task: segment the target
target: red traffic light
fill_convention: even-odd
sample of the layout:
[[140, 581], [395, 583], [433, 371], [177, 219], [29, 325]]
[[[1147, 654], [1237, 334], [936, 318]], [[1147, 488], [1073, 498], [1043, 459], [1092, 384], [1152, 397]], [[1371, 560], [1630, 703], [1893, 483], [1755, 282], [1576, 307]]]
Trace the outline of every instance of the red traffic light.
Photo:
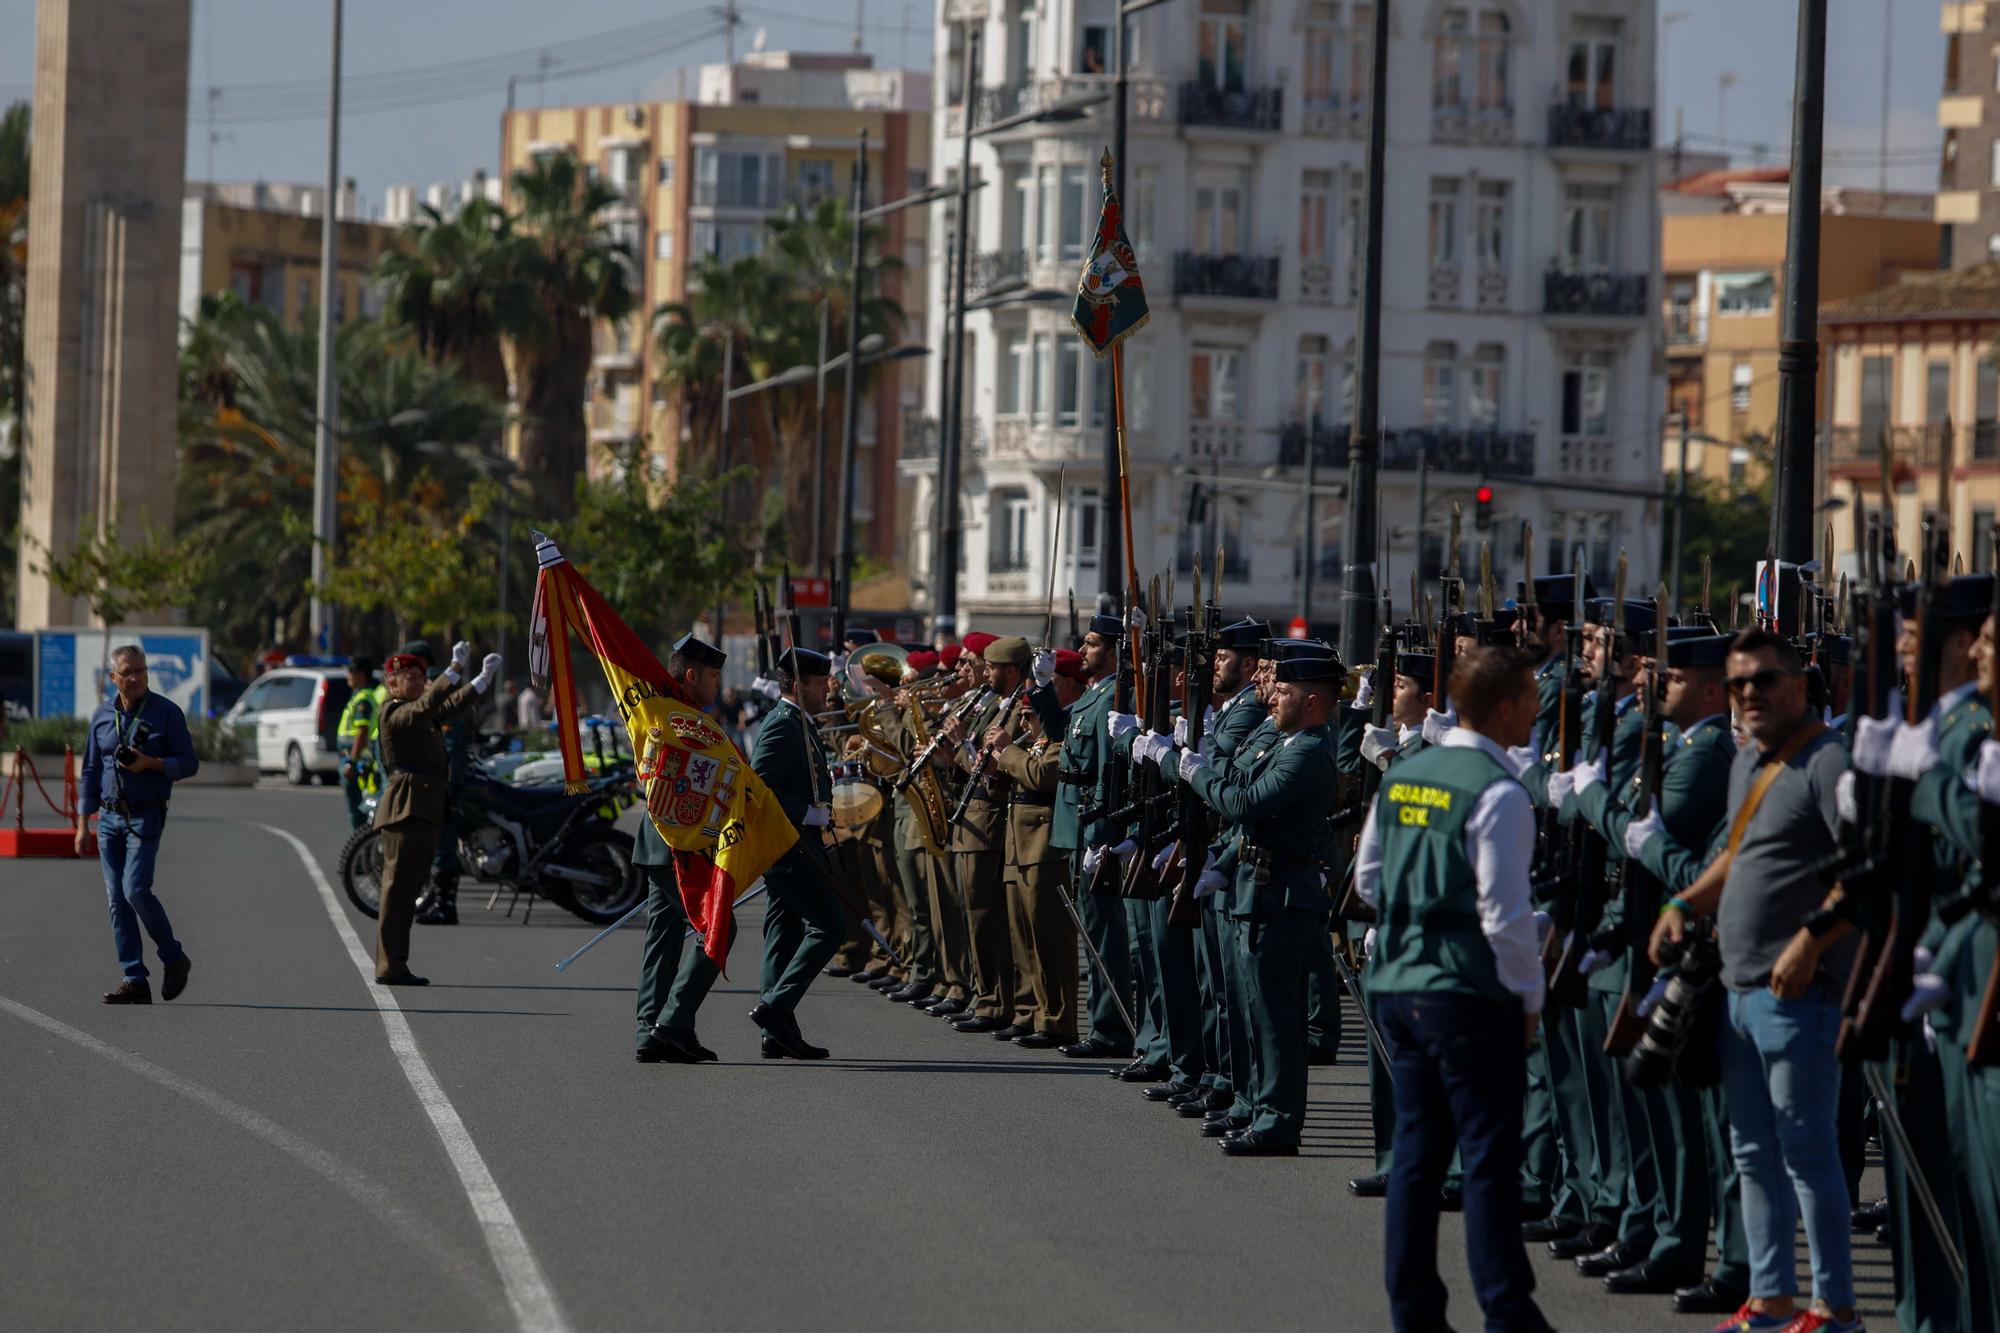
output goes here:
[[1480, 485], [1475, 492], [1475, 501], [1481, 505], [1490, 504], [1494, 495], [1493, 488], [1487, 485]]

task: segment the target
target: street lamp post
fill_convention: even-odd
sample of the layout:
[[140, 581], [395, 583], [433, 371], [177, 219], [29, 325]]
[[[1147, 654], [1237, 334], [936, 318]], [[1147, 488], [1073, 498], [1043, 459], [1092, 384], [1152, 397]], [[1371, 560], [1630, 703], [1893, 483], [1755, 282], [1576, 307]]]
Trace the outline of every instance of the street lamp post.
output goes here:
[[1773, 489], [1773, 544], [1778, 559], [1802, 565], [1813, 557], [1815, 390], [1818, 350], [1816, 331], [1819, 298], [1820, 216], [1828, 0], [1800, 0], [1799, 10], [1783, 311], [1778, 372], [1777, 463]]
[[1380, 438], [1379, 396], [1384, 236], [1384, 189], [1389, 0], [1376, 0], [1374, 10], [1362, 311], [1357, 340], [1357, 379], [1349, 458], [1348, 502], [1344, 514], [1341, 650], [1344, 660], [1353, 665], [1373, 657], [1377, 610], [1373, 563], [1361, 558], [1376, 551], [1378, 522], [1376, 489]]
[[339, 407], [335, 360], [335, 312], [337, 301], [337, 217], [343, 0], [333, 0], [325, 195], [322, 200], [318, 329], [318, 373], [314, 478], [314, 539], [311, 552], [312, 591], [310, 601], [311, 634], [317, 651], [330, 653], [336, 650], [335, 608], [322, 594], [337, 534], [337, 419]]
[[827, 358], [830, 317], [830, 302], [824, 299], [819, 303], [818, 322], [818, 352], [816, 373], [815, 428], [813, 487], [813, 511], [811, 533], [811, 568], [821, 568], [823, 557], [824, 499], [824, 474], [826, 459], [826, 386], [825, 365]]
[[847, 321], [847, 346], [850, 352], [844, 378], [844, 422], [837, 493], [838, 515], [836, 563], [833, 592], [833, 650], [840, 651], [847, 610], [847, 591], [853, 563], [853, 527], [852, 494], [857, 440], [860, 378], [859, 353], [862, 289], [863, 237], [865, 229], [868, 133], [865, 127], [860, 130], [853, 179], [853, 200], [851, 209], [850, 304]]
[[978, 20], [967, 25], [956, 224], [956, 256], [951, 274], [952, 352], [946, 396], [946, 419], [940, 426], [941, 447], [938, 482], [943, 496], [943, 520], [939, 532], [939, 546], [934, 568], [936, 588], [933, 598], [933, 633], [955, 636], [962, 514], [957, 496], [963, 446], [965, 305], [971, 246], [970, 211], [971, 147], [981, 85], [982, 26]]

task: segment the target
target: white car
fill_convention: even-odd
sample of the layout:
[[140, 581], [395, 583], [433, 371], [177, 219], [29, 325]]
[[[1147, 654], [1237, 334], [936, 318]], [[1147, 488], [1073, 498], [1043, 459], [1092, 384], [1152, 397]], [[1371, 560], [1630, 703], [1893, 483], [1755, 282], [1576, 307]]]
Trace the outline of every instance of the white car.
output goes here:
[[306, 785], [316, 775], [329, 786], [338, 780], [340, 755], [334, 740], [339, 719], [351, 693], [343, 667], [278, 667], [253, 680], [223, 720], [241, 725], [251, 740], [255, 764], [261, 772], [283, 771], [293, 785]]

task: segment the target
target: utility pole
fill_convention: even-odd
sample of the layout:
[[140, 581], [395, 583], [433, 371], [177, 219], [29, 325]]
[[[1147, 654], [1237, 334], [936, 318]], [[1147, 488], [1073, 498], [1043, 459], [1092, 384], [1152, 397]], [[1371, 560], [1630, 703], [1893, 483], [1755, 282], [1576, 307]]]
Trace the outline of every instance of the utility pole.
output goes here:
[[1373, 565], [1361, 558], [1376, 549], [1381, 353], [1386, 97], [1390, 0], [1376, 0], [1373, 10], [1373, 39], [1362, 309], [1357, 341], [1357, 381], [1349, 456], [1348, 501], [1344, 514], [1341, 649], [1343, 660], [1354, 665], [1370, 659], [1375, 653], [1377, 598]]
[[1684, 409], [1680, 414], [1678, 477], [1675, 497], [1671, 545], [1671, 579], [1672, 605], [1677, 614], [1681, 609], [1681, 579], [1685, 509], [1687, 496], [1688, 456], [1691, 428], [1688, 414]]
[[1318, 431], [1312, 423], [1316, 418], [1309, 418], [1306, 428], [1304, 518], [1298, 616], [1307, 626], [1310, 635], [1313, 583], [1317, 541], [1317, 500], [1316, 481], [1317, 475]]
[[1814, 558], [1814, 454], [1820, 249], [1820, 213], [1828, 0], [1800, 0], [1782, 321], [1779, 368], [1773, 532], [1776, 555], [1781, 561], [1802, 564]]
[[[719, 414], [719, 435], [717, 451], [718, 504], [725, 529], [729, 521], [730, 486], [722, 480], [729, 470], [729, 437], [734, 359], [734, 332], [732, 327], [725, 334], [722, 393]], [[724, 636], [724, 621], [725, 607], [720, 587], [714, 614], [714, 632], [716, 645], [721, 646]]]
[[827, 443], [826, 420], [826, 364], [828, 353], [830, 315], [830, 302], [824, 299], [819, 303], [818, 320], [818, 357], [816, 367], [816, 395], [812, 525], [811, 530], [811, 568], [819, 569], [823, 564], [824, 480]]
[[314, 651], [332, 653], [338, 648], [335, 609], [322, 592], [337, 538], [338, 387], [335, 360], [335, 313], [338, 299], [337, 232], [343, 0], [332, 0], [332, 28], [325, 191], [322, 200], [318, 342], [319, 353], [314, 472], [314, 534], [310, 570], [313, 587], [309, 610]]
[[946, 397], [947, 420], [939, 427], [942, 444], [939, 471], [943, 520], [940, 526], [938, 557], [934, 564], [938, 584], [933, 598], [935, 632], [957, 637], [956, 611], [962, 516], [958, 492], [962, 457], [965, 409], [963, 402], [967, 284], [971, 245], [971, 146], [981, 84], [980, 64], [982, 25], [976, 20], [967, 24], [960, 168], [958, 181], [955, 264], [951, 273], [952, 293], [948, 312], [952, 341], [952, 359]]
[[836, 651], [845, 626], [847, 589], [853, 565], [853, 480], [857, 443], [860, 385], [860, 316], [862, 297], [864, 214], [866, 204], [868, 133], [865, 127], [860, 130], [853, 179], [853, 197], [851, 209], [850, 284], [844, 388], [844, 420], [837, 496], [838, 516], [833, 629]]
[[[1103, 478], [1100, 487], [1100, 594], [1108, 598], [1112, 607], [1122, 607], [1126, 574], [1123, 565], [1123, 524], [1129, 520], [1122, 507], [1119, 460], [1118, 425], [1115, 412], [1107, 411]], [[1129, 28], [1123, 0], [1113, 0], [1117, 7], [1111, 34], [1110, 55], [1113, 124], [1112, 139], [1114, 186], [1122, 210], [1126, 205], [1128, 85], [1127, 56]]]

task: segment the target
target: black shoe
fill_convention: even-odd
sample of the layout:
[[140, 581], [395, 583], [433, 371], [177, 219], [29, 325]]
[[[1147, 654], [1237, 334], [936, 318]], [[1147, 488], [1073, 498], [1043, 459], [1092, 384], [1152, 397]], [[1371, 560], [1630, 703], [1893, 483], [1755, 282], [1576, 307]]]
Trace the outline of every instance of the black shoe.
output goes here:
[[1686, 1286], [1698, 1276], [1683, 1268], [1676, 1268], [1648, 1258], [1633, 1266], [1610, 1273], [1605, 1278], [1605, 1289], [1612, 1294], [1668, 1294]]
[[1199, 1090], [1198, 1085], [1176, 1081], [1168, 1081], [1143, 1088], [1141, 1091], [1144, 1098], [1152, 1102], [1170, 1102]]
[[898, 989], [883, 992], [891, 1002], [902, 1004], [928, 1004], [934, 1000], [934, 989], [928, 986], [907, 985]]
[[1382, 1198], [1386, 1196], [1388, 1181], [1386, 1175], [1379, 1174], [1349, 1180], [1347, 1186], [1351, 1194], [1360, 1198]]
[[892, 993], [903, 988], [908, 984], [906, 978], [896, 976], [892, 973], [885, 973], [875, 979], [866, 983], [869, 988], [885, 994]]
[[838, 964], [829, 964], [824, 969], [825, 975], [837, 978], [851, 977], [858, 975], [858, 970]]
[[1461, 1213], [1464, 1209], [1463, 1190], [1445, 1187], [1440, 1190], [1440, 1210], [1445, 1213]]
[[886, 971], [877, 971], [870, 968], [850, 973], [848, 979], [854, 982], [866, 985], [871, 985], [886, 979], [892, 979]]
[[102, 1003], [109, 1005], [150, 1005], [152, 1001], [151, 987], [145, 979], [135, 980], [127, 979], [114, 989], [101, 997]]
[[792, 1015], [777, 1010], [768, 1004], [760, 1002], [750, 1013], [753, 1022], [763, 1029], [766, 1037], [765, 1058], [775, 1058], [769, 1047], [775, 1046], [780, 1057], [804, 1060], [825, 1059], [829, 1053], [826, 1049], [813, 1046], [805, 1041]]
[[1853, 1209], [1851, 1215], [1852, 1230], [1857, 1233], [1863, 1233], [1877, 1229], [1887, 1223], [1889, 1214], [1889, 1204], [1886, 1198], [1862, 1204]]
[[169, 1002], [177, 998], [185, 989], [192, 965], [184, 952], [176, 961], [165, 965], [161, 993], [161, 1000]]
[[459, 923], [454, 900], [448, 900], [440, 897], [432, 899], [426, 907], [414, 916], [414, 922], [429, 926], [454, 926]]
[[1578, 1257], [1575, 1262], [1577, 1270], [1582, 1276], [1593, 1278], [1604, 1278], [1617, 1271], [1633, 1267], [1646, 1257], [1640, 1247], [1615, 1242], [1603, 1250]]
[[1673, 1308], [1677, 1314], [1728, 1314], [1738, 1310], [1748, 1297], [1747, 1289], [1719, 1282], [1711, 1277], [1695, 1285], [1683, 1288], [1674, 1293]]
[[1168, 1072], [1164, 1066], [1149, 1065], [1137, 1060], [1121, 1069], [1112, 1071], [1112, 1077], [1120, 1081], [1138, 1083], [1151, 1083], [1163, 1079]]
[[1053, 1035], [1045, 1032], [1030, 1032], [1013, 1039], [1014, 1044], [1023, 1048], [1040, 1050], [1057, 1048], [1060, 1043]]
[[925, 1008], [925, 1012], [934, 1017], [953, 1018], [964, 1014], [970, 1007], [968, 1000], [949, 999], [940, 1001]]
[[1204, 1119], [1199, 1131], [1203, 1137], [1222, 1138], [1239, 1134], [1249, 1129], [1249, 1119], [1235, 1119], [1225, 1115]]
[[[1221, 1094], [1205, 1093], [1196, 1097], [1178, 1100], [1174, 1105], [1175, 1112], [1182, 1118], [1201, 1120], [1214, 1113], [1225, 1110], [1233, 1103], [1233, 1096]], [[1222, 1099], [1219, 1107], [1215, 1100], [1218, 1097]]]
[[1557, 1259], [1576, 1259], [1589, 1254], [1597, 1253], [1616, 1241], [1615, 1233], [1610, 1227], [1589, 1226], [1567, 1238], [1551, 1242], [1549, 1249], [1551, 1256]]
[[[1167, 1104], [1177, 1110], [1190, 1103], [1206, 1103], [1211, 1091], [1204, 1085], [1195, 1084], [1189, 1086], [1187, 1090], [1175, 1094], [1167, 1098]], [[1199, 1114], [1207, 1114], [1205, 1106]]]
[[993, 1033], [1009, 1025], [997, 1016], [974, 1015], [954, 1020], [951, 1025], [954, 1030], [965, 1033]]
[[1075, 1059], [1092, 1059], [1107, 1058], [1130, 1059], [1130, 1053], [1121, 1051], [1117, 1048], [1094, 1037], [1060, 1046], [1059, 1050], [1064, 1057]]
[[656, 1025], [650, 1036], [651, 1042], [670, 1053], [664, 1058], [673, 1063], [697, 1063], [715, 1061], [719, 1058], [715, 1052], [701, 1044], [692, 1029], [675, 1029]]
[[1023, 1036], [1032, 1035], [1033, 1029], [1017, 1023], [1011, 1023], [992, 1032], [992, 1036], [995, 1040], [1010, 1041]]
[[400, 973], [394, 974], [387, 977], [376, 977], [376, 984], [388, 986], [412, 986], [419, 987], [428, 985], [428, 979], [405, 970]]
[[1522, 1238], [1525, 1243], [1543, 1243], [1569, 1239], [1579, 1233], [1582, 1228], [1577, 1223], [1552, 1216], [1522, 1224]]
[[1281, 1143], [1253, 1129], [1246, 1129], [1242, 1133], [1224, 1137], [1220, 1145], [1224, 1154], [1234, 1157], [1297, 1156], [1300, 1149], [1296, 1143]]

